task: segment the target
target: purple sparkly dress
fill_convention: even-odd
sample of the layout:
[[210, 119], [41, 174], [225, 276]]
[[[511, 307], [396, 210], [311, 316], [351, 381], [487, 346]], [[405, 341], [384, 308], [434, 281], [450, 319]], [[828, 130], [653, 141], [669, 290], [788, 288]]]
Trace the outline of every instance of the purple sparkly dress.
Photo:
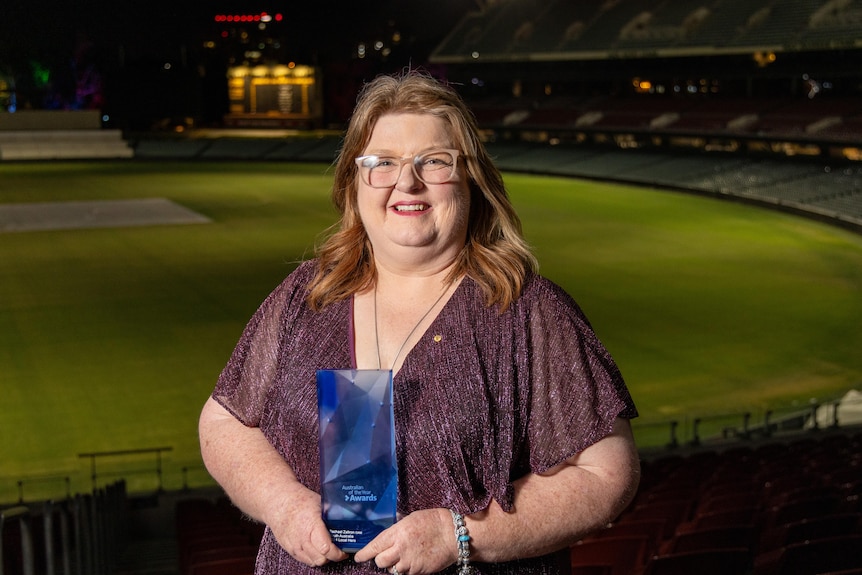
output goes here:
[[[408, 354], [394, 380], [394, 406], [399, 476], [399, 512], [405, 514], [425, 508], [448, 508], [467, 514], [486, 508], [493, 497], [507, 511], [513, 503], [512, 481], [531, 472], [544, 472], [610, 434], [616, 417], [632, 418], [638, 415], [617, 367], [570, 296], [540, 275], [529, 278], [520, 298], [504, 313], [485, 306], [482, 291], [472, 279], [465, 278], [427, 331]], [[306, 286], [315, 273], [316, 261], [302, 263], [263, 303], [250, 321], [218, 381], [212, 396], [247, 426], [258, 426], [307, 487], [319, 492], [318, 424], [315, 373], [318, 368], [354, 368], [353, 347], [352, 300], [335, 303], [316, 313], [305, 304]], [[305, 567], [283, 551], [267, 528], [258, 557], [256, 575], [328, 573], [382, 573], [372, 564], [357, 564], [350, 559], [320, 568]], [[498, 564], [471, 563], [480, 573], [523, 574], [558, 573], [558, 553], [542, 557]]]

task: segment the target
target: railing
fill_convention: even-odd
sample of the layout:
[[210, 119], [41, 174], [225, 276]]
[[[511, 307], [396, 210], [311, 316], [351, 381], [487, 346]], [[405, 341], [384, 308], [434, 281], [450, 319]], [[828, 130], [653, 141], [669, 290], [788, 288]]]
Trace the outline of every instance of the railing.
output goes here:
[[0, 575], [8, 568], [12, 575], [106, 575], [113, 572], [125, 532], [125, 484], [121, 481], [89, 495], [78, 495], [58, 503], [50, 501], [28, 506], [19, 505], [0, 511]]
[[830, 419], [825, 427], [835, 428], [840, 425], [838, 409], [839, 401], [831, 401], [826, 403], [813, 402], [804, 407], [794, 407], [781, 410], [766, 410], [760, 413], [754, 413], [750, 411], [666, 420], [659, 422], [634, 422], [634, 432], [640, 443], [661, 449], [676, 449], [682, 447], [695, 447], [707, 444], [711, 445], [768, 438], [787, 432], [798, 432], [804, 430], [816, 431], [825, 426], [818, 421], [817, 412], [822, 407], [830, 408]]
[[129, 492], [140, 494], [147, 493], [161, 493], [167, 491], [186, 491], [190, 489], [212, 487], [215, 483], [202, 463], [194, 462], [183, 465], [165, 456], [175, 448], [164, 446], [149, 448], [78, 453], [78, 457], [82, 463], [78, 469], [64, 469], [53, 474], [20, 475], [0, 478], [0, 506], [22, 505], [49, 500], [70, 500], [74, 493], [90, 492], [120, 480], [124, 481]]
[[[128, 456], [149, 455], [155, 455], [155, 464], [154, 469], [146, 471], [155, 472], [157, 479], [157, 489], [159, 492], [163, 491], [163, 481], [162, 454], [173, 450], [173, 447], [156, 447], [150, 448], [83, 453], [79, 454], [79, 458], [90, 458], [90, 464], [92, 487], [95, 490], [98, 484], [97, 461], [112, 458]], [[122, 474], [128, 474], [129, 470], [123, 470]], [[118, 472], [110, 472], [106, 474], [114, 475]]]
[[18, 493], [18, 503], [22, 505], [25, 501], [25, 484], [31, 486], [35, 483], [57, 483], [62, 482], [64, 486], [65, 498], [69, 500], [72, 496], [71, 479], [69, 475], [51, 475], [47, 476], [31, 476], [25, 479], [20, 479], [17, 481]]

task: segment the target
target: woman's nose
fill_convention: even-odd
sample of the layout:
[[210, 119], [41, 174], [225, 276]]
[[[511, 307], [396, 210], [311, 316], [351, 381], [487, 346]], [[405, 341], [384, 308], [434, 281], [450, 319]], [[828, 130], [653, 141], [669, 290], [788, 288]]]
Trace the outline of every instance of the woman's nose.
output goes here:
[[411, 161], [403, 161], [399, 169], [399, 174], [396, 183], [396, 188], [402, 191], [413, 191], [417, 189], [421, 186], [421, 182], [416, 175]]

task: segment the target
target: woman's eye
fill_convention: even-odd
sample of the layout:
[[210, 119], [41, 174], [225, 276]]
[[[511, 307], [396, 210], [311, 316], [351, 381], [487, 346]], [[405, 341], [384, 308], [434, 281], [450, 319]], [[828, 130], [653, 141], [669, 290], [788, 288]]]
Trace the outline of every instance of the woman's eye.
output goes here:
[[446, 156], [442, 156], [438, 154], [422, 157], [420, 163], [423, 166], [431, 168], [441, 168], [446, 166], [450, 166], [452, 161], [450, 157]]

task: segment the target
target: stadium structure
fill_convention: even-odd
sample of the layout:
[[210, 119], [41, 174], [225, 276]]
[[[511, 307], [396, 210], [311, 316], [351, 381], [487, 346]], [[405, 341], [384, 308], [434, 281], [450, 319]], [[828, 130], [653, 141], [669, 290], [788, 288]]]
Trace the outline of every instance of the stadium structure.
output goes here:
[[[796, 211], [830, 217], [858, 228], [862, 214], [860, 190], [862, 143], [862, 3], [851, 0], [813, 0], [625, 1], [581, 2], [490, 1], [485, 9], [465, 16], [431, 54], [430, 62], [445, 69], [449, 80], [461, 86], [489, 140], [506, 150], [501, 163], [507, 168], [630, 181], [748, 199]], [[514, 153], [530, 143], [531, 153]]]
[[[638, 183], [748, 201], [819, 218], [860, 232], [862, 222], [862, 0], [495, 0], [487, 0], [457, 23], [429, 57], [429, 69], [457, 85], [471, 105], [491, 150], [502, 169]], [[858, 573], [862, 570], [861, 435], [857, 430], [823, 432], [829, 421], [813, 413], [794, 435], [754, 442], [755, 433], [720, 451], [703, 448], [645, 458], [642, 484], [635, 500], [615, 522], [569, 549], [571, 573], [659, 575], [694, 571], [729, 574]], [[260, 526], [243, 519], [218, 491], [162, 494], [132, 503], [122, 482], [60, 503], [25, 502], [2, 511], [2, 573], [162, 573], [166, 575], [246, 575], [251, 573]], [[218, 137], [164, 140], [141, 135], [127, 135], [127, 144], [137, 158], [331, 160], [339, 142], [336, 135], [285, 141], [222, 134]], [[173, 544], [167, 547], [130, 536], [130, 523], [138, 530], [167, 532]], [[21, 148], [24, 129], [14, 139], [0, 131], [0, 162]], [[62, 145], [42, 137], [39, 157], [64, 157]]]

